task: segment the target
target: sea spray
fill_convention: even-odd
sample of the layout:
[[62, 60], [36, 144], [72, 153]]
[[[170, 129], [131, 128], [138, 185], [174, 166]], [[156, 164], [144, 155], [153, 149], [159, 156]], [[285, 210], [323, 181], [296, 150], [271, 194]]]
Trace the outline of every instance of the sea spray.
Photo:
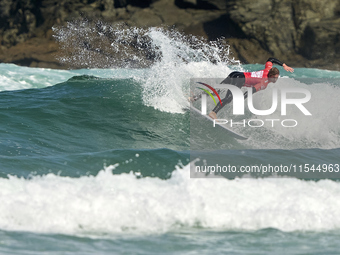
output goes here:
[[[99, 67], [103, 68], [122, 67], [147, 67], [157, 62], [161, 61], [173, 64], [181, 62], [203, 62], [234, 64], [240, 62], [230, 58], [229, 45], [225, 44], [222, 40], [211, 41], [191, 35], [186, 35], [173, 28], [163, 27], [155, 27], [145, 28], [129, 27], [120, 23], [113, 25], [107, 24], [101, 21], [89, 21], [85, 19], [69, 22], [64, 26], [57, 26], [53, 27], [54, 35], [55, 39], [59, 42], [61, 50], [59, 57], [60, 61], [71, 66], [91, 68]], [[176, 52], [173, 51], [174, 47], [178, 49]]]
[[121, 24], [113, 25], [105, 24], [101, 21], [95, 22], [90, 22], [86, 20], [80, 20], [67, 23], [66, 27], [54, 27], [55, 36], [61, 47], [60, 61], [71, 66], [91, 68], [96, 67], [106, 68], [119, 67], [129, 68], [134, 67], [150, 67], [144, 76], [134, 77], [142, 84], [144, 92], [143, 97], [145, 104], [162, 111], [182, 113], [188, 104], [186, 99], [189, 95], [189, 82], [191, 77], [224, 77], [231, 71], [230, 66], [235, 69], [240, 69], [240, 62], [230, 57], [229, 45], [225, 44], [223, 40], [211, 41], [190, 35], [185, 35], [175, 29], [155, 27], [145, 29], [125, 26]]

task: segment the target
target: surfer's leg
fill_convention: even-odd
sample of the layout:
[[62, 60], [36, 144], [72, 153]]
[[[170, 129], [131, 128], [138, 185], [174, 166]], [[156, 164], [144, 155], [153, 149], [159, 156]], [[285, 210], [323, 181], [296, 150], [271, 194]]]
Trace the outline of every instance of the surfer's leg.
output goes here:
[[241, 83], [239, 82], [243, 82], [242, 85], [243, 86], [244, 82], [243, 78], [244, 80], [245, 77], [243, 72], [233, 71], [235, 72], [230, 73], [227, 78], [226, 78], [219, 84], [226, 84], [237, 85], [237, 86]]
[[220, 84], [231, 84], [232, 79], [231, 78], [233, 74], [234, 73], [236, 73], [234, 72], [230, 74], [229, 75], [229, 76], [223, 80]]
[[[219, 84], [230, 84], [235, 85], [240, 88], [241, 87], [244, 85], [244, 74], [241, 72], [235, 71], [231, 73], [230, 73], [227, 78], [226, 78]], [[196, 95], [192, 95], [192, 97], [189, 97], [188, 100], [193, 102], [198, 100], [203, 96], [201, 95], [206, 93], [204, 92]], [[231, 102], [232, 100], [232, 96], [230, 93], [230, 91], [228, 91], [226, 97], [226, 98], [231, 96], [230, 100], [222, 104], [227, 104]], [[217, 93], [220, 94], [223, 90], [224, 89], [217, 89]], [[243, 81], [242, 79], [243, 77]], [[223, 103], [223, 100], [222, 101]]]
[[230, 92], [229, 90], [226, 96], [226, 97], [221, 100], [222, 101], [222, 105], [219, 101], [216, 106], [212, 111], [216, 114], [219, 112], [217, 111], [220, 111], [224, 106], [232, 101], [232, 94]]
[[[221, 82], [221, 84], [229, 84], [237, 86], [239, 88], [240, 88], [244, 85], [245, 81], [245, 77], [243, 73], [241, 72], [232, 72], [226, 79]], [[216, 106], [212, 111], [217, 114], [217, 112], [221, 110], [225, 105], [230, 103], [233, 99], [233, 96], [230, 90], [228, 90], [224, 99], [220, 100], [222, 101], [222, 104], [219, 102]]]

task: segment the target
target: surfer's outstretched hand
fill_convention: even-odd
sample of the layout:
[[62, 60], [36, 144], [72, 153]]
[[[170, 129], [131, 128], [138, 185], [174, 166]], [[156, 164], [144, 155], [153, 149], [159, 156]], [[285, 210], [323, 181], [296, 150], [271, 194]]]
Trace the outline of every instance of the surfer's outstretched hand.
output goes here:
[[285, 64], [282, 65], [285, 71], [293, 73], [294, 71], [294, 69], [290, 67]]

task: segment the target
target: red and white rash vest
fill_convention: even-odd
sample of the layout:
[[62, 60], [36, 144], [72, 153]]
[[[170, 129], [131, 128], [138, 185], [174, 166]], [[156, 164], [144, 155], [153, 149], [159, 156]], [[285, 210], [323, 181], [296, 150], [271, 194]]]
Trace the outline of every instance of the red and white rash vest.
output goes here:
[[266, 88], [268, 84], [268, 74], [270, 70], [273, 66], [273, 63], [277, 64], [282, 66], [284, 64], [282, 62], [274, 58], [269, 58], [266, 63], [265, 65], [265, 69], [264, 69], [260, 71], [248, 72], [244, 72], [245, 79], [245, 83], [244, 86], [249, 87], [255, 87], [257, 91], [262, 90]]
[[265, 69], [259, 71], [249, 72], [244, 72], [245, 78], [245, 82], [244, 86], [249, 87], [254, 87], [255, 84], [256, 91], [258, 91], [266, 88], [268, 84], [268, 74], [273, 65], [273, 63], [269, 61], [267, 61], [265, 65]]

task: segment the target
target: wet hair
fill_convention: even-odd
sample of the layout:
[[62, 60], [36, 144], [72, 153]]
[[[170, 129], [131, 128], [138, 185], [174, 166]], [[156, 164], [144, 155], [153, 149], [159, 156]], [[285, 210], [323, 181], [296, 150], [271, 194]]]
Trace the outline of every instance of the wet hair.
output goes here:
[[273, 67], [273, 69], [272, 67], [268, 73], [268, 77], [272, 77], [276, 75], [279, 75], [280, 74], [279, 70], [275, 67]]

